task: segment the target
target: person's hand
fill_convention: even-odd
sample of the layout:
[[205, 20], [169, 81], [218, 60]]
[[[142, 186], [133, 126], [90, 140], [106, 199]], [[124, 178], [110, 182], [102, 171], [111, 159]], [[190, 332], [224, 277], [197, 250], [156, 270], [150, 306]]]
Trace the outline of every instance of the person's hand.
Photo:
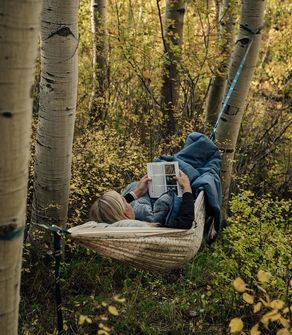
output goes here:
[[179, 169], [179, 174], [176, 178], [179, 184], [183, 190], [184, 192], [188, 192], [192, 193], [192, 189], [191, 188], [189, 179], [187, 175], [185, 174], [180, 170]]
[[141, 178], [141, 179], [138, 183], [138, 184], [135, 190], [133, 191], [137, 197], [138, 198], [142, 196], [146, 193], [147, 193], [148, 189], [148, 182], [152, 179], [146, 175]]

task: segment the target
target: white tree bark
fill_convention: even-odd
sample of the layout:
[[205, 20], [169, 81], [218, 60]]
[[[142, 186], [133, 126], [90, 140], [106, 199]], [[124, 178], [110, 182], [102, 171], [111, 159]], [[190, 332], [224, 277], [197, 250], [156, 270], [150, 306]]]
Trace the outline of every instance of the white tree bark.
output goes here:
[[163, 38], [165, 59], [164, 64], [162, 77], [161, 100], [161, 104], [165, 122], [165, 132], [172, 135], [175, 131], [175, 117], [174, 113], [178, 102], [179, 94], [179, 63], [181, 59], [181, 52], [183, 41], [183, 32], [184, 16], [186, 8], [185, 0], [166, 0], [166, 9], [163, 32]]
[[[259, 52], [261, 40], [261, 29], [263, 25], [266, 1], [262, 0], [242, 0], [241, 16], [240, 21], [241, 26], [239, 32], [236, 43], [236, 47], [232, 57], [232, 62], [228, 76], [228, 83], [227, 90], [228, 90], [250, 41], [254, 39], [244, 66], [238, 81], [231, 97], [219, 121], [217, 132], [217, 143], [223, 155], [222, 177], [223, 187], [224, 210], [226, 211], [232, 174], [232, 169], [236, 145], [242, 119], [246, 104], [246, 100], [248, 93], [251, 80], [254, 73]], [[256, 33], [254, 35], [251, 31]]]
[[[1, 136], [0, 149], [0, 236], [19, 227], [24, 226], [26, 218], [26, 206], [30, 144], [32, 103], [32, 87], [34, 80], [34, 69], [39, 31], [40, 1], [34, 0], [27, 1], [4, 0], [0, 2], [0, 132]], [[4, 240], [0, 238], [0, 335], [18, 335], [18, 315], [20, 280], [22, 248], [23, 241], [22, 234], [13, 240]]]
[[77, 82], [78, 78], [77, 61], [78, 35], [78, 0], [45, 0], [43, 5], [41, 23], [41, 72], [39, 114], [36, 145], [34, 193], [32, 222], [62, 225], [66, 223], [69, 193], [69, 187], [71, 172], [71, 158], [77, 95]]
[[236, 11], [237, 4], [237, 0], [224, 0], [222, 4], [220, 9], [219, 22], [219, 34], [218, 38], [219, 48], [221, 55], [220, 62], [215, 76], [212, 80], [210, 88], [208, 95], [206, 111], [206, 123], [214, 126], [217, 120], [218, 115], [220, 110], [226, 87], [226, 79], [231, 60], [231, 53], [234, 45], [235, 37], [235, 29], [236, 17], [237, 9]]
[[91, 23], [93, 38], [93, 89], [92, 91], [89, 109], [91, 121], [96, 121], [103, 118], [103, 111], [106, 106], [105, 99], [105, 93], [107, 88], [108, 76], [108, 43], [106, 26], [107, 14], [107, 0], [91, 0]]

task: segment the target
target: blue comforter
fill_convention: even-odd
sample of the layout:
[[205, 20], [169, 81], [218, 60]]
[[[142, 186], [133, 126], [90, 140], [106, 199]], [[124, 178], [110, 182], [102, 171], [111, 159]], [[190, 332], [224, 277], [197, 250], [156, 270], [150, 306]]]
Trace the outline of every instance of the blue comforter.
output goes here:
[[[221, 222], [221, 212], [220, 212], [222, 196], [221, 195], [221, 183], [220, 179], [221, 161], [219, 150], [209, 138], [202, 134], [194, 132], [189, 135], [183, 148], [178, 153], [173, 156], [161, 156], [155, 161], [178, 161], [180, 169], [189, 177], [193, 193], [196, 198], [202, 189], [205, 193], [206, 207], [207, 215], [215, 218], [215, 227], [217, 232], [220, 228]], [[131, 203], [135, 211], [136, 219], [151, 222], [159, 222], [170, 227], [172, 223], [177, 216], [179, 211], [182, 199], [176, 196], [175, 192], [170, 192], [163, 194], [159, 199], [151, 199], [148, 194]], [[135, 182], [128, 185], [122, 194], [126, 194], [135, 188], [137, 183]]]

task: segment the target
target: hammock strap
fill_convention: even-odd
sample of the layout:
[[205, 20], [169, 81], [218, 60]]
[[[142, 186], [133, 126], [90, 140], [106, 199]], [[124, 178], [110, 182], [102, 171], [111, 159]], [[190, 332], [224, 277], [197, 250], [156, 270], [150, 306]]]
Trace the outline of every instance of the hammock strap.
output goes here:
[[64, 333], [63, 324], [62, 303], [61, 289], [60, 282], [60, 273], [61, 257], [62, 259], [61, 252], [61, 237], [59, 233], [55, 231], [53, 232], [54, 238], [54, 245], [55, 267], [55, 298], [56, 302], [57, 318], [57, 323], [58, 335], [63, 335]]
[[247, 39], [249, 40], [248, 45], [234, 77], [227, 93], [225, 97], [220, 111], [216, 122], [211, 134], [210, 139], [215, 142], [217, 129], [219, 122], [219, 121], [226, 108], [237, 82], [239, 78], [248, 55], [254, 40], [254, 36], [260, 33], [263, 27], [263, 26], [260, 27], [254, 31], [250, 29], [246, 26], [241, 24], [240, 28], [251, 34], [252, 34], [252, 38]]
[[244, 64], [246, 60], [253, 41], [253, 39], [249, 39], [249, 43], [247, 47], [244, 55], [239, 65], [235, 75], [230, 86], [228, 91], [225, 97], [220, 111], [216, 122], [211, 134], [210, 139], [214, 142], [216, 138], [217, 126], [218, 128], [219, 121], [226, 108], [238, 80], [242, 71]]
[[31, 224], [41, 228], [49, 231], [53, 233], [54, 248], [55, 266], [55, 296], [57, 316], [57, 323], [58, 335], [64, 335], [63, 321], [62, 304], [62, 300], [60, 280], [62, 254], [61, 251], [61, 235], [70, 235], [71, 233], [67, 230], [65, 228], [54, 225], [31, 223]]
[[24, 226], [18, 227], [13, 226], [15, 225], [6, 225], [4, 226], [0, 226], [0, 241], [9, 241], [14, 240], [21, 236], [22, 236], [23, 233], [25, 228]]

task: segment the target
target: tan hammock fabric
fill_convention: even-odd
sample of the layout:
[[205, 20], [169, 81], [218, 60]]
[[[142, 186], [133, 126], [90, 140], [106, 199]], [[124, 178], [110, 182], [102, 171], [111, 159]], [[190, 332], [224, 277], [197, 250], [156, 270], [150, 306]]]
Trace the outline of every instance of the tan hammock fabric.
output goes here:
[[69, 230], [71, 234], [70, 238], [80, 244], [96, 251], [104, 255], [146, 270], [163, 272], [180, 267], [189, 261], [197, 252], [201, 245], [205, 220], [205, 212], [204, 195], [202, 191], [196, 200], [194, 208], [195, 212], [195, 218], [193, 228], [188, 230], [154, 227], [109, 227], [101, 229], [89, 227], [85, 224], [80, 226], [74, 227]]

